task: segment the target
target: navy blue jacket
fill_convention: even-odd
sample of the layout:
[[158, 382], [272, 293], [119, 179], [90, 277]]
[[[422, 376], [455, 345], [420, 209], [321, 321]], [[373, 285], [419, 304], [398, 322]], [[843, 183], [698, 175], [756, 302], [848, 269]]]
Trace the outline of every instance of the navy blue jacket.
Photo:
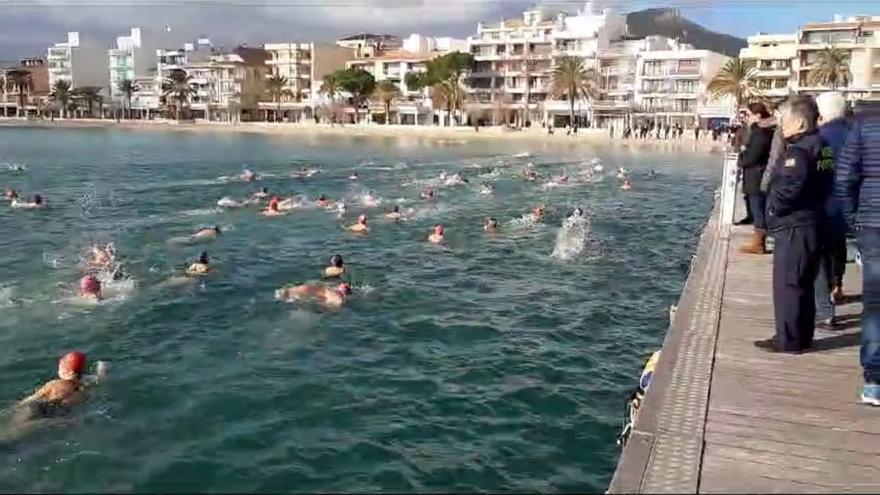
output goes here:
[[880, 228], [880, 115], [875, 113], [862, 116], [856, 120], [840, 153], [836, 167], [835, 186], [835, 194], [845, 219], [851, 230], [861, 227]]
[[773, 172], [767, 202], [767, 221], [768, 229], [774, 232], [795, 227], [816, 226], [823, 217], [824, 201], [822, 194], [823, 185], [830, 183], [830, 178], [819, 169], [818, 165], [824, 143], [817, 132], [796, 135], [788, 139], [781, 163]]

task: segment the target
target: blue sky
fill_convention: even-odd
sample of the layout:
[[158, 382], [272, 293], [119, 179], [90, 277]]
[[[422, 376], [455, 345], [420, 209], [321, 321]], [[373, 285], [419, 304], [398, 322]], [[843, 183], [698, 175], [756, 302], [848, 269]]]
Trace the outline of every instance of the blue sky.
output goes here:
[[[126, 33], [129, 26], [140, 26], [149, 30], [171, 25], [175, 34], [186, 39], [206, 34], [217, 44], [232, 46], [242, 41], [254, 46], [269, 41], [331, 40], [344, 35], [367, 30], [406, 34], [414, 32], [463, 37], [474, 33], [479, 20], [496, 21], [501, 17], [516, 17], [523, 9], [535, 4], [535, 0], [0, 0], [0, 60], [10, 60], [22, 56], [45, 54], [46, 47], [53, 42], [64, 40], [66, 31], [76, 30], [93, 34], [109, 47], [115, 37]], [[800, 24], [831, 19], [834, 14], [880, 14], [880, 1], [758, 0], [595, 0], [599, 3], [624, 11], [666, 6], [679, 8], [685, 16], [714, 30], [744, 37], [757, 32], [794, 32]], [[572, 11], [584, 6], [582, 0], [539, 0], [542, 3]]]

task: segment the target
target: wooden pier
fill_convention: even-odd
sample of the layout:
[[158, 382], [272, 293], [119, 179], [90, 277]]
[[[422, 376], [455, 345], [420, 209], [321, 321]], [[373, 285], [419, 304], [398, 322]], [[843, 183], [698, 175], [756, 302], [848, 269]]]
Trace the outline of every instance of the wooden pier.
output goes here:
[[861, 271], [854, 263], [848, 264], [844, 287], [849, 300], [838, 308], [840, 330], [816, 332], [813, 351], [798, 355], [769, 353], [754, 347], [753, 341], [773, 336], [774, 328], [771, 277], [772, 255], [743, 255], [737, 250], [745, 241], [752, 227], [729, 227], [721, 215], [733, 213], [729, 198], [726, 212], [723, 197], [703, 233], [684, 291], [666, 337], [652, 383], [608, 491], [614, 493], [880, 493], [880, 410], [859, 403], [862, 382], [859, 355], [861, 312]]

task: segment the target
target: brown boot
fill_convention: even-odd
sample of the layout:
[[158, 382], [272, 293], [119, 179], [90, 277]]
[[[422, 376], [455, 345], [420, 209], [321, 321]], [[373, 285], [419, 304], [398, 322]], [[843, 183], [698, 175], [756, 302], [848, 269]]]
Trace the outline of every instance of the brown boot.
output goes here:
[[755, 230], [749, 242], [740, 248], [740, 253], [751, 254], [756, 254], [761, 255], [766, 254], [765, 245], [766, 232], [759, 230]]

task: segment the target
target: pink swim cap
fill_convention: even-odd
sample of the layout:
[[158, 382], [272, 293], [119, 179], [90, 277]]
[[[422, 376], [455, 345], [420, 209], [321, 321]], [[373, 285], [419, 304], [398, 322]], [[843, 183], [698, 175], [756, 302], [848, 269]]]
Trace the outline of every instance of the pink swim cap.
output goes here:
[[434, 229], [434, 233], [438, 235], [443, 235], [444, 233], [444, 226], [437, 224]]
[[81, 279], [80, 283], [80, 287], [82, 292], [88, 294], [96, 294], [100, 293], [101, 289], [101, 284], [98, 278], [92, 275], [87, 275]]
[[85, 369], [87, 359], [85, 354], [77, 351], [73, 351], [68, 353], [59, 360], [59, 369], [70, 372], [76, 375], [82, 375]]

